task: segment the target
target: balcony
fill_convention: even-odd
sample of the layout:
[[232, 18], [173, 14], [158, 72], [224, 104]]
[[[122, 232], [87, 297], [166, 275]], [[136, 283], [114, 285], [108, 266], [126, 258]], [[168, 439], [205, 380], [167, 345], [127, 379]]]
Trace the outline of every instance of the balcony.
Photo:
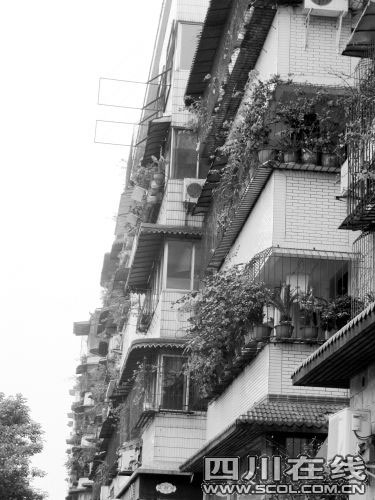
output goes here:
[[181, 350], [172, 352], [169, 347], [161, 351], [143, 349], [143, 362], [135, 364], [139, 367], [134, 371], [131, 383], [124, 383], [122, 397], [127, 396], [120, 418], [121, 426], [125, 433], [123, 440], [128, 441], [138, 438], [144, 426], [159, 412], [176, 413], [192, 413], [205, 411], [207, 405], [201, 399], [196, 385], [185, 370], [187, 358], [181, 355]]
[[357, 91], [351, 103], [350, 118], [347, 130], [348, 170], [348, 184], [347, 197], [348, 215], [339, 228], [353, 230], [370, 231], [375, 229], [375, 144], [373, 126], [375, 115], [374, 93], [375, 79], [375, 50], [368, 54], [369, 59], [362, 61], [356, 69]]

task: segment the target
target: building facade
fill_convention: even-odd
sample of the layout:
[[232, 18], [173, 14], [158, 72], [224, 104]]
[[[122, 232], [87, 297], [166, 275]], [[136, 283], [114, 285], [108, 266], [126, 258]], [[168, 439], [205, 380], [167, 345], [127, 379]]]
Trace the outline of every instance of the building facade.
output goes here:
[[[348, 231], [356, 231], [358, 236], [352, 245], [355, 256], [352, 278], [352, 286], [362, 301], [355, 308], [356, 316], [316, 351], [297, 367], [293, 375], [294, 386], [309, 387], [338, 387], [348, 389], [350, 394], [350, 404], [346, 411], [332, 417], [329, 426], [327, 460], [333, 460], [335, 455], [356, 455], [365, 463], [367, 478], [366, 495], [352, 495], [350, 497], [373, 498], [375, 489], [373, 471], [375, 415], [374, 398], [374, 348], [372, 339], [375, 329], [374, 302], [375, 255], [374, 248], [374, 231], [375, 215], [373, 207], [374, 191], [374, 152], [373, 148], [374, 92], [374, 52], [373, 45], [375, 26], [370, 20], [375, 11], [375, 4], [369, 1], [362, 10], [343, 54], [361, 58], [356, 71], [355, 95], [351, 104], [348, 131], [348, 156], [346, 192], [347, 211], [340, 227]], [[359, 419], [358, 431], [353, 424], [355, 418]], [[334, 439], [339, 432], [342, 439]], [[356, 134], [351, 133], [356, 125]]]
[[[162, 8], [140, 123], [134, 135], [124, 189], [120, 200], [113, 246], [104, 258], [101, 279], [103, 305], [87, 322], [75, 323], [74, 333], [83, 336], [84, 344], [72, 409], [72, 434], [69, 439], [70, 498], [153, 500], [163, 498], [216, 500], [217, 496], [202, 494], [204, 457], [239, 456], [241, 475], [247, 469], [246, 455], [295, 457], [309, 447], [316, 453], [328, 434], [328, 417], [349, 406], [348, 384], [300, 387], [291, 383], [294, 371], [353, 317], [367, 299], [360, 290], [372, 291], [373, 274], [359, 272], [357, 245], [363, 245], [363, 266], [370, 266], [372, 240], [357, 221], [359, 216], [347, 213], [346, 198], [353, 190], [355, 156], [342, 142], [345, 132], [347, 88], [356, 82], [352, 76], [361, 55], [357, 52], [347, 53], [354, 27], [360, 18], [362, 3], [336, 0], [324, 7], [313, 0], [249, 1], [241, 0], [164, 0]], [[204, 308], [212, 286], [210, 314]], [[245, 500], [246, 496], [226, 496], [231, 500]], [[343, 231], [339, 226], [351, 224], [352, 231]], [[355, 192], [347, 203], [356, 205]], [[217, 296], [222, 285], [223, 297]]]

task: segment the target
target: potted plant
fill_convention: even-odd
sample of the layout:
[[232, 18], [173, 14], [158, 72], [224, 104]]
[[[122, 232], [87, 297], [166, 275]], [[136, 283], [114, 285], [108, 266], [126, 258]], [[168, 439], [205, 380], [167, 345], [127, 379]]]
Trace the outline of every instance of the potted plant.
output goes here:
[[249, 332], [244, 335], [245, 345], [252, 342], [250, 341], [264, 341], [270, 338], [271, 331], [271, 327], [264, 323], [264, 315], [265, 317], [264, 309], [266, 305], [265, 297], [261, 297], [259, 302], [254, 303], [250, 312], [251, 315]]
[[283, 127], [281, 134], [282, 138], [280, 150], [284, 153], [284, 162], [297, 161], [297, 151], [302, 150], [301, 161], [305, 163], [317, 164], [317, 159], [318, 147], [317, 140], [319, 136], [319, 132], [318, 119], [316, 111], [317, 104], [322, 100], [322, 94], [319, 92], [313, 95], [308, 95], [301, 89], [296, 88], [289, 97], [287, 101], [278, 101], [275, 112]]
[[339, 157], [344, 157], [343, 153], [346, 147], [341, 143], [345, 135], [345, 108], [343, 98], [337, 97], [334, 99], [325, 99], [324, 106], [321, 106], [318, 111], [319, 129], [319, 145], [321, 152], [321, 160], [322, 166], [329, 167], [337, 167]]
[[276, 338], [290, 338], [292, 335], [293, 329], [291, 311], [292, 311], [292, 307], [296, 300], [298, 296], [297, 290], [291, 290], [291, 284], [285, 284], [280, 288], [276, 288], [270, 299], [270, 303], [280, 312], [280, 319], [278, 324], [274, 327], [275, 333]]
[[361, 301], [358, 299], [354, 299], [350, 296], [346, 294], [326, 301], [325, 302], [322, 308], [321, 317], [321, 324], [326, 333], [326, 338], [328, 338], [334, 333], [346, 325], [351, 318], [352, 302], [355, 301], [360, 309]]
[[301, 142], [300, 141], [292, 130], [284, 130], [279, 133], [279, 139], [277, 143], [277, 148], [282, 154], [284, 163], [297, 163], [300, 159]]
[[310, 290], [309, 292], [299, 297], [299, 306], [303, 314], [304, 326], [301, 327], [301, 337], [306, 340], [311, 339], [316, 339], [318, 336], [318, 332], [319, 330], [318, 325], [319, 317], [323, 307], [323, 303], [322, 300], [314, 296]]
[[304, 130], [304, 137], [302, 141], [301, 158], [301, 162], [305, 164], [318, 165], [318, 160], [319, 138], [314, 136], [312, 131]]

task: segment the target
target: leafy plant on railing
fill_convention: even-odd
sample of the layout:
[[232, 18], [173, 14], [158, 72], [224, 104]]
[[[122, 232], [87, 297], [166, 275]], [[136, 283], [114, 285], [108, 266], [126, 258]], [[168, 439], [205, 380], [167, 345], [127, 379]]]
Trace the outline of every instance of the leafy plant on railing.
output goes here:
[[98, 467], [96, 469], [94, 483], [99, 485], [101, 486], [107, 484], [110, 478], [111, 467], [108, 463], [104, 461], [104, 462], [100, 463]]
[[352, 310], [358, 311], [364, 309], [364, 304], [362, 300], [356, 297], [352, 297], [349, 295], [343, 295], [326, 301], [322, 309], [321, 316], [321, 325], [326, 331], [338, 330], [347, 324], [352, 317]]
[[257, 75], [254, 71], [250, 76], [245, 95], [235, 122], [224, 145], [220, 149], [220, 154], [228, 159], [227, 163], [221, 173], [221, 179], [218, 186], [214, 192], [214, 197], [218, 207], [217, 227], [222, 233], [231, 219], [246, 182], [251, 176], [258, 164], [258, 150], [267, 148], [272, 123], [274, 119], [270, 112], [269, 105], [277, 85], [281, 81], [279, 77], [275, 76], [264, 82], [257, 79]]
[[187, 124], [187, 128], [196, 134], [199, 143], [200, 139], [206, 137], [212, 127], [213, 121], [213, 117], [209, 115], [207, 107], [207, 101], [201, 98], [197, 100], [188, 99], [190, 103], [186, 108], [191, 114], [191, 118]]
[[144, 401], [145, 397], [149, 394], [152, 396], [150, 392], [152, 388], [152, 384], [155, 380], [157, 373], [158, 368], [157, 364], [145, 361], [138, 363], [136, 368], [133, 373], [133, 385], [135, 392], [135, 396], [133, 399], [133, 404], [137, 405]]
[[65, 466], [69, 472], [77, 471], [80, 473], [84, 473], [88, 472], [90, 464], [91, 464], [98, 449], [94, 447], [88, 448], [77, 447], [68, 458], [66, 462], [65, 461]]
[[201, 396], [207, 397], [218, 383], [223, 370], [231, 364], [239, 345], [243, 344], [243, 339], [252, 325], [262, 324], [263, 318], [263, 308], [272, 292], [262, 283], [255, 283], [251, 282], [250, 268], [246, 265], [236, 265], [225, 271], [205, 279], [203, 289], [198, 292], [191, 292], [178, 301], [184, 311], [192, 310], [190, 325], [187, 332], [188, 338], [187, 349], [190, 353], [189, 368], [193, 377], [199, 385]]
[[103, 308], [108, 308], [109, 312], [108, 317], [110, 317], [113, 323], [121, 330], [122, 326], [127, 319], [130, 311], [131, 305], [130, 295], [129, 292], [125, 293], [121, 290], [108, 290], [103, 293], [102, 298]]

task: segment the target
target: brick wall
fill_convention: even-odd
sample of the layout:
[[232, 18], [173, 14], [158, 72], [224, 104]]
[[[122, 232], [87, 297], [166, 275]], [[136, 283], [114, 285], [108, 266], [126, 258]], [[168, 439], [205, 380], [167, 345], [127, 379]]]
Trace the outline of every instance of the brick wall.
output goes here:
[[342, 75], [351, 75], [359, 59], [340, 55], [351, 33], [352, 21], [350, 13], [343, 18], [342, 27], [338, 46], [337, 18], [317, 16], [311, 16], [309, 26], [307, 42], [306, 47], [306, 14], [300, 6], [298, 7], [280, 7], [275, 18], [256, 66], [261, 78], [267, 78], [273, 74], [278, 74], [283, 78], [291, 78], [296, 81], [314, 83], [322, 85], [343, 85]]
[[316, 345], [300, 344], [275, 343], [271, 345], [270, 352], [270, 365], [272, 369], [269, 376], [269, 393], [274, 394], [303, 395], [334, 397], [348, 397], [348, 391], [339, 389], [324, 388], [316, 387], [301, 387], [293, 386], [291, 377], [296, 368], [317, 348]]
[[274, 232], [273, 237], [273, 245], [297, 248], [314, 248], [324, 250], [333, 250], [347, 252], [351, 252], [351, 247], [355, 237], [355, 233], [337, 229], [345, 217], [346, 211], [346, 204], [336, 199], [339, 194], [340, 186], [335, 174], [301, 171], [278, 171], [274, 173], [275, 179]]
[[257, 401], [268, 393], [269, 375], [270, 370], [269, 359], [269, 346], [266, 346], [258, 355], [238, 376], [219, 398], [214, 401], [209, 405], [207, 413], [207, 440], [211, 439], [222, 431], [227, 427], [239, 416], [244, 413]]
[[231, 249], [225, 262], [224, 268], [233, 265], [249, 261], [255, 254], [271, 246], [272, 246], [275, 193], [274, 181], [272, 177], [264, 188], [258, 200], [244, 226]]
[[286, 248], [326, 250], [331, 251], [351, 252], [353, 242], [358, 234], [354, 232], [337, 229], [346, 215], [346, 204], [336, 199], [339, 194], [340, 187], [335, 174], [292, 170], [274, 171], [267, 183], [227, 257], [224, 266], [247, 262], [257, 253], [271, 246], [278, 246]]
[[203, 446], [205, 442], [206, 418], [205, 413], [199, 413], [191, 415], [172, 413], [158, 413], [142, 435], [143, 444], [142, 461], [142, 467], [163, 468], [167, 468], [171, 469], [176, 468]]
[[337, 389], [297, 387], [292, 385], [291, 375], [304, 359], [316, 349], [316, 345], [277, 343], [271, 343], [266, 346], [232, 383], [221, 396], [209, 405], [207, 415], [207, 440], [211, 439], [233, 423], [236, 418], [245, 413], [255, 403], [267, 394], [294, 395], [304, 395], [332, 397], [347, 397], [348, 391]]

